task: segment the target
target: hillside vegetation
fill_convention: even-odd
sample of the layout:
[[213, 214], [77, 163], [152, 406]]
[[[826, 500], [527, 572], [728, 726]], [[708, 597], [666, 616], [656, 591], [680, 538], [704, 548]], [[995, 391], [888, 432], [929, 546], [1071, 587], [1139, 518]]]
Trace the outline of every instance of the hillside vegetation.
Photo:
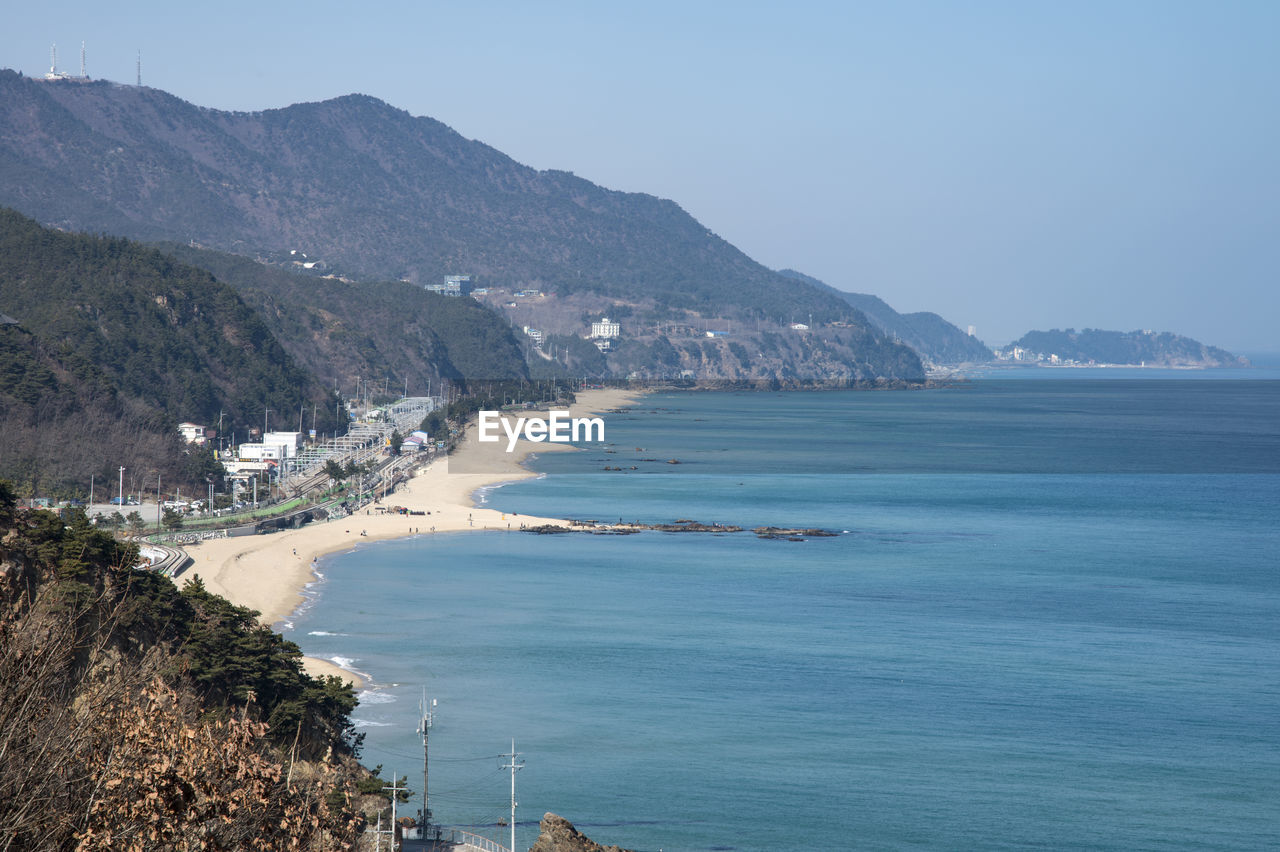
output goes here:
[[14, 321], [0, 326], [0, 476], [11, 478], [23, 493], [55, 493], [74, 484], [84, 488], [91, 472], [103, 481], [123, 464], [134, 478], [144, 473], [150, 482], [205, 484], [206, 469], [188, 454], [175, 429], [185, 419], [240, 431], [262, 423], [265, 410], [292, 412], [318, 405], [319, 429], [334, 429], [333, 397], [281, 347], [259, 316], [233, 290], [202, 271], [123, 239], [59, 233], [42, 227], [13, 211], [0, 210], [0, 311]]
[[523, 354], [508, 322], [469, 298], [449, 298], [403, 282], [350, 283], [334, 278], [308, 276], [222, 252], [164, 242], [156, 247], [182, 262], [205, 269], [235, 289], [256, 311], [287, 352], [333, 387], [349, 388], [359, 378], [387, 381], [389, 388], [401, 392], [407, 384], [411, 395], [425, 395], [428, 381], [437, 390], [443, 378], [465, 388], [469, 379], [487, 381], [528, 378]]
[[356, 702], [351, 689], [334, 677], [316, 681], [300, 671], [297, 647], [256, 623], [256, 613], [234, 606], [193, 584], [180, 591], [167, 578], [131, 569], [137, 550], [94, 529], [80, 512], [65, 521], [50, 512], [15, 509], [12, 490], [0, 480], [0, 692], [0, 850], [132, 850], [349, 849], [365, 821], [362, 791], [380, 786], [354, 761], [359, 744], [348, 717]]

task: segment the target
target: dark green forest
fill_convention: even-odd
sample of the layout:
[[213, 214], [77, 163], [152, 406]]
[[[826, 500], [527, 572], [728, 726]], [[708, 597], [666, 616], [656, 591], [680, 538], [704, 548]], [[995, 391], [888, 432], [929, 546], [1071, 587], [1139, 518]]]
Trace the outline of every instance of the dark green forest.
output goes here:
[[331, 386], [350, 388], [357, 378], [387, 380], [389, 387], [402, 390], [407, 379], [410, 395], [425, 395], [428, 380], [437, 389], [442, 378], [465, 388], [468, 379], [486, 381], [528, 378], [523, 356], [507, 321], [468, 298], [449, 298], [403, 282], [348, 283], [338, 279], [302, 275], [229, 254], [164, 242], [157, 247], [182, 262], [203, 268], [237, 290], [243, 300], [254, 307], [282, 346]]
[[207, 273], [124, 239], [62, 233], [42, 227], [13, 211], [0, 210], [0, 311], [10, 319], [0, 329], [0, 473], [12, 479], [21, 493], [59, 494], [86, 489], [90, 473], [104, 479], [122, 465], [134, 476], [181, 485], [196, 472], [175, 429], [178, 422], [189, 420], [230, 430], [260, 424], [266, 408], [279, 412], [319, 407], [322, 429], [334, 429], [332, 395], [281, 347], [259, 316], [231, 289]]

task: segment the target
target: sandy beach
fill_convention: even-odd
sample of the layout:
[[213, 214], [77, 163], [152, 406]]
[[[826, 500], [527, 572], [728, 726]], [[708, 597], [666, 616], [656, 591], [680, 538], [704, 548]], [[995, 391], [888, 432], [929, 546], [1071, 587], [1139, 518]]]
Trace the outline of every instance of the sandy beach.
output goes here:
[[[266, 625], [282, 622], [303, 602], [302, 589], [313, 580], [316, 563], [321, 557], [373, 541], [469, 530], [518, 530], [522, 525], [565, 524], [565, 520], [512, 514], [475, 506], [474, 495], [477, 490], [535, 475], [520, 464], [533, 453], [573, 450], [566, 444], [533, 443], [522, 439], [511, 453], [506, 452], [505, 434], [499, 443], [478, 443], [474, 423], [450, 458], [440, 458], [415, 471], [411, 479], [382, 501], [381, 506], [400, 506], [429, 514], [411, 515], [376, 513], [372, 505], [344, 518], [311, 523], [301, 528], [272, 534], [209, 540], [186, 548], [194, 563], [176, 580], [180, 584], [198, 576], [209, 590], [236, 604], [257, 610]], [[618, 389], [582, 391], [570, 411], [572, 417], [595, 416], [632, 403], [641, 392]], [[338, 675], [360, 686], [358, 677], [328, 661], [304, 657], [304, 668], [313, 675]], [[521, 416], [539, 416], [531, 410]]]

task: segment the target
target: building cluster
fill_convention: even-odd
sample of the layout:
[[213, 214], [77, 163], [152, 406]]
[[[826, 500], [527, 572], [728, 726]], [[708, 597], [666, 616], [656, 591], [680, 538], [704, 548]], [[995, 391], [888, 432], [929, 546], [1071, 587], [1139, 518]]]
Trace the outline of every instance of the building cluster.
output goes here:
[[1075, 359], [1063, 358], [1054, 353], [1046, 354], [1016, 346], [1012, 346], [1004, 349], [993, 349], [996, 360], [1028, 363], [1047, 364], [1053, 366], [1078, 366], [1094, 364], [1093, 361], [1082, 362]]

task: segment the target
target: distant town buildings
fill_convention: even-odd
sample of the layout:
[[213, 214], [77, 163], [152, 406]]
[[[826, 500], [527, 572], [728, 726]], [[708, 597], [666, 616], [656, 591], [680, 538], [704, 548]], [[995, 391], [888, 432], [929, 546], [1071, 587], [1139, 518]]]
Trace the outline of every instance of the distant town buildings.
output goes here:
[[539, 329], [524, 325], [523, 330], [524, 334], [530, 338], [533, 342], [535, 349], [541, 350], [544, 337], [543, 332]]
[[792, 323], [789, 327], [793, 330], [802, 331], [806, 331], [810, 329], [809, 325], [804, 323], [800, 323]]

